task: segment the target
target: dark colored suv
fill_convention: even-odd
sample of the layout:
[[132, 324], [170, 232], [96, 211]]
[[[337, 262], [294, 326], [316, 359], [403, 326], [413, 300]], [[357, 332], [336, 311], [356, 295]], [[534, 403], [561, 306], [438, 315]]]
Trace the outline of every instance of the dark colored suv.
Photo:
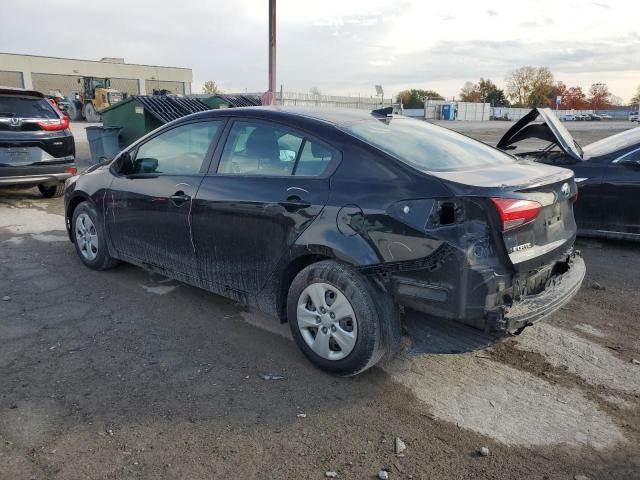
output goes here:
[[43, 196], [48, 198], [62, 195], [64, 188], [64, 181], [76, 173], [75, 160], [75, 145], [73, 136], [69, 128], [69, 119], [61, 112], [40, 92], [22, 89], [0, 87], [0, 186], [27, 186], [37, 185]]
[[308, 358], [321, 368], [342, 375], [355, 374], [375, 364], [384, 354], [395, 352], [400, 345], [400, 304], [438, 318], [441, 325], [456, 321], [501, 337], [522, 329], [559, 309], [578, 291], [585, 273], [584, 262], [572, 248], [576, 232], [573, 210], [577, 190], [571, 170], [518, 159], [475, 140], [425, 122], [373, 112], [258, 108], [234, 108], [191, 115], [166, 125], [135, 142], [110, 163], [99, 164], [66, 182], [65, 199], [67, 228], [81, 261], [89, 268], [105, 270], [124, 260], [262, 309], [289, 322], [294, 339]]

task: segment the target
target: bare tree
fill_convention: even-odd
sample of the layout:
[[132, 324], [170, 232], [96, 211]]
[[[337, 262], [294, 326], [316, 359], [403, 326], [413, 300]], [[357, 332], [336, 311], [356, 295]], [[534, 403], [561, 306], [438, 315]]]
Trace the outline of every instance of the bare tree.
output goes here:
[[630, 103], [633, 104], [631, 105], [640, 103], [640, 85], [639, 85], [636, 90], [636, 91], [635, 95], [631, 98]]
[[208, 94], [216, 94], [220, 92], [220, 91], [216, 83], [213, 80], [209, 80], [204, 83], [203, 89], [203, 93]]
[[480, 102], [483, 100], [483, 96], [479, 84], [475, 84], [467, 80], [462, 88], [459, 95], [462, 102]]
[[308, 92], [311, 96], [317, 99], [318, 98], [322, 95], [322, 94], [319, 88], [315, 86], [313, 87], [311, 87]]
[[546, 67], [540, 67], [524, 66], [509, 73], [506, 79], [507, 91], [508, 95], [513, 101], [516, 106], [525, 107], [532, 107], [544, 105], [548, 96], [554, 87], [553, 82], [553, 76], [550, 70]]

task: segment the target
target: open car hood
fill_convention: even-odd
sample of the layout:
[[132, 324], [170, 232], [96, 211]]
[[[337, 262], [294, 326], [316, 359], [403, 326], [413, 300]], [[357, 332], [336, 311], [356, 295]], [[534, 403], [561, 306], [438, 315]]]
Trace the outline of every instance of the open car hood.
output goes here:
[[[557, 145], [566, 154], [578, 161], [582, 160], [583, 156], [582, 148], [577, 144], [569, 132], [550, 108], [535, 108], [530, 112], [514, 124], [505, 134], [497, 144], [497, 148], [504, 150], [508, 150], [512, 149], [514, 144], [527, 139], [536, 138], [548, 141]], [[542, 123], [533, 123], [539, 116], [542, 120]]]

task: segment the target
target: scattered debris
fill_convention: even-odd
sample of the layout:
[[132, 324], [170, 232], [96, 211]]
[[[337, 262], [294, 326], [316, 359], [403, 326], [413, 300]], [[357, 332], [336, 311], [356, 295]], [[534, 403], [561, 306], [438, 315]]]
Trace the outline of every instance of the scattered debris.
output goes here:
[[484, 447], [484, 446], [479, 449], [479, 454], [484, 457], [489, 456], [489, 451], [488, 447]]
[[109, 435], [113, 436], [114, 434], [113, 430], [112, 429], [108, 429], [107, 428], [106, 433]]
[[394, 444], [395, 449], [395, 453], [396, 455], [401, 454], [405, 451], [407, 447], [405, 443], [398, 437], [396, 437], [395, 440], [395, 446]]
[[631, 360], [631, 363], [636, 365], [640, 365], [640, 360], [634, 358], [634, 359]]
[[306, 414], [302, 413], [300, 413], [296, 415], [298, 416], [296, 417], [301, 418], [306, 418]]
[[492, 401], [489, 401], [489, 402], [491, 406], [491, 407], [495, 408], [495, 406], [496, 406], [494, 401], [490, 400]]
[[589, 477], [588, 477], [584, 475], [575, 475], [574, 478], [574, 480], [590, 480]]
[[599, 283], [595, 281], [592, 284], [592, 289], [597, 290], [606, 290], [606, 288]]
[[264, 373], [259, 373], [258, 376], [264, 380], [268, 381], [273, 380], [286, 380], [286, 377], [283, 375], [274, 373], [266, 372]]
[[377, 477], [380, 480], [387, 480], [389, 479], [389, 475], [387, 471], [383, 469], [382, 469], [378, 472]]
[[5, 301], [9, 301], [11, 300], [11, 296], [7, 295], [3, 296], [2, 300]]
[[326, 471], [325, 473], [325, 477], [328, 478], [337, 478], [338, 475], [337, 472], [333, 471]]

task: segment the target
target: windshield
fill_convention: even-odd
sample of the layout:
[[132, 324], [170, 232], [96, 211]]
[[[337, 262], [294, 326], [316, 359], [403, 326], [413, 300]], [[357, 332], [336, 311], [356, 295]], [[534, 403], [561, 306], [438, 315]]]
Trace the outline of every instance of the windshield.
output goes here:
[[640, 144], [640, 127], [636, 127], [605, 138], [590, 144], [584, 147], [584, 153], [589, 157], [594, 157], [618, 151], [634, 145]]
[[370, 119], [345, 125], [341, 127], [346, 132], [374, 146], [400, 160], [421, 170], [428, 171], [447, 171], [472, 169], [503, 164], [510, 164], [516, 162], [512, 157], [488, 145], [442, 127], [435, 126], [424, 121], [395, 117], [391, 119], [378, 120]]
[[56, 119], [59, 117], [50, 105], [47, 100], [40, 98], [14, 96], [16, 95], [4, 96], [0, 95], [0, 117], [35, 118]]

